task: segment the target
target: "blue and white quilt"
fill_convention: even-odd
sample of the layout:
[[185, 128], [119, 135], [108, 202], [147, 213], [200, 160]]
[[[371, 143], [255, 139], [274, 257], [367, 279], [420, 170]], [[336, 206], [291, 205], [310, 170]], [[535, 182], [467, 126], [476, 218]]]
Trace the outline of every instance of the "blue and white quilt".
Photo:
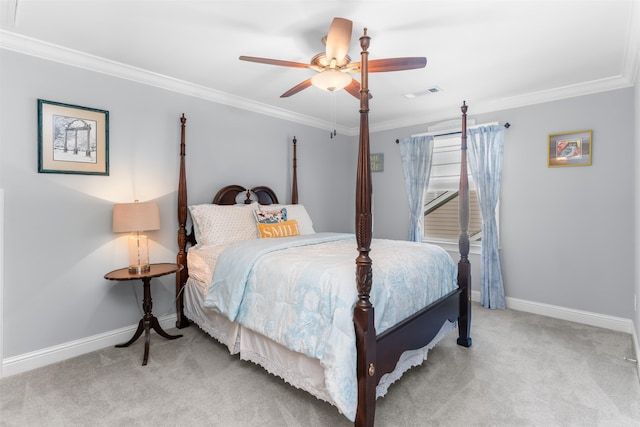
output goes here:
[[[325, 383], [327, 391], [340, 411], [352, 421], [355, 417], [357, 402], [356, 353], [353, 310], [357, 297], [355, 278], [355, 260], [358, 254], [354, 234], [317, 233], [316, 234], [274, 239], [260, 239], [243, 241], [230, 245], [218, 258], [211, 285], [205, 298], [206, 306], [292, 350], [319, 360], [325, 371]], [[380, 333], [429, 304], [457, 288], [457, 266], [448, 253], [438, 246], [411, 242], [374, 239], [371, 246], [373, 277], [371, 301], [375, 309], [375, 332]]]

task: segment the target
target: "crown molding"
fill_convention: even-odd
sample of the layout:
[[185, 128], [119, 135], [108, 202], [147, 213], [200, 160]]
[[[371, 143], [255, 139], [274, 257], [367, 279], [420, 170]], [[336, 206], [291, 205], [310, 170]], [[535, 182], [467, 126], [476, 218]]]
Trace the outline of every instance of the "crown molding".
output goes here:
[[[124, 64], [4, 30], [0, 30], [0, 48], [136, 82], [221, 104], [320, 129], [335, 128], [334, 124], [308, 116], [213, 89]], [[634, 4], [631, 14], [622, 75], [608, 78], [500, 99], [473, 100], [473, 114], [486, 113], [553, 101], [629, 87], [633, 86], [640, 60], [640, 19], [635, 19], [640, 13], [640, 7]], [[424, 124], [425, 111], [402, 119], [383, 122], [370, 123], [370, 132], [378, 132]], [[448, 119], [451, 115], [449, 110], [433, 112], [428, 113], [430, 122]], [[359, 127], [338, 126], [336, 130], [347, 136], [359, 135]]]
[[[636, 81], [640, 75], [640, 0], [634, 0], [631, 4], [622, 68], [622, 74], [618, 76], [596, 80], [540, 91], [523, 94], [512, 97], [498, 99], [470, 100], [473, 106], [473, 114], [480, 114], [571, 98], [575, 97], [631, 87], [640, 83]], [[397, 120], [377, 123], [370, 125], [371, 132], [377, 132], [425, 124], [425, 112], [423, 111], [418, 115]], [[445, 120], [451, 117], [449, 109], [445, 111], [428, 112], [429, 122]]]
[[626, 39], [625, 54], [623, 69], [624, 76], [628, 77], [631, 83], [631, 85], [640, 84], [637, 80], [640, 73], [640, 0], [634, 0], [631, 4], [631, 8], [629, 18], [628, 30]]
[[[316, 128], [325, 129], [337, 127], [327, 121], [318, 120], [312, 117], [251, 100], [224, 92], [170, 77], [150, 71], [67, 48], [40, 40], [27, 37], [5, 30], [0, 30], [0, 48], [43, 59], [64, 64], [163, 89], [194, 97], [277, 118]], [[349, 134], [353, 129], [338, 126], [336, 130], [343, 134]]]
[[[554, 101], [625, 88], [633, 86], [633, 75], [619, 76], [597, 80], [541, 91], [522, 94], [517, 96], [498, 99], [472, 100], [468, 104], [473, 105], [473, 115], [493, 112]], [[444, 111], [430, 112], [426, 115], [424, 111], [419, 116], [409, 117], [399, 120], [378, 123], [370, 127], [372, 132], [376, 132], [412, 126], [425, 124], [424, 116], [429, 116], [429, 122], [434, 122], [451, 118], [450, 109]]]

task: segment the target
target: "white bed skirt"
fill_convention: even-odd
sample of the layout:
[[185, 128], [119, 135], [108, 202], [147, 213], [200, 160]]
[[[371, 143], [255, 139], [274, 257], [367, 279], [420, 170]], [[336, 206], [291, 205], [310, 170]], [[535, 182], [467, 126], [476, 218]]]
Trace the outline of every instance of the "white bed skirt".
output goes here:
[[[213, 311], [204, 307], [203, 303], [204, 299], [202, 287], [193, 279], [189, 279], [183, 290], [184, 298], [184, 314], [208, 334], [223, 344], [227, 346], [231, 354], [240, 354], [241, 359], [253, 362], [261, 366], [270, 373], [281, 378], [286, 382], [298, 388], [306, 391], [314, 396], [335, 406], [324, 385], [324, 370], [319, 361], [301, 353], [292, 351], [264, 336], [244, 327]], [[445, 321], [440, 331], [428, 345], [420, 349], [405, 352], [401, 357], [394, 371], [383, 376], [378, 384], [376, 392], [377, 397], [384, 396], [390, 385], [398, 379], [410, 368], [421, 364], [427, 357], [428, 350], [432, 348], [448, 333], [456, 328], [456, 323]]]

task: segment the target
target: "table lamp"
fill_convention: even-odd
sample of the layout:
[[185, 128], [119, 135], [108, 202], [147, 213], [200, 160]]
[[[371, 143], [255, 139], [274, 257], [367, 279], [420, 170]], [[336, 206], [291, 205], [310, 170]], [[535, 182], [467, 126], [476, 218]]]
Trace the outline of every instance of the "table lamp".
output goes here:
[[148, 238], [141, 232], [151, 230], [158, 230], [160, 227], [159, 210], [156, 203], [141, 203], [137, 202], [131, 203], [114, 204], [113, 209], [113, 223], [112, 227], [114, 233], [127, 232], [132, 233], [129, 239], [129, 272], [135, 274], [140, 274], [150, 271], [148, 245]]

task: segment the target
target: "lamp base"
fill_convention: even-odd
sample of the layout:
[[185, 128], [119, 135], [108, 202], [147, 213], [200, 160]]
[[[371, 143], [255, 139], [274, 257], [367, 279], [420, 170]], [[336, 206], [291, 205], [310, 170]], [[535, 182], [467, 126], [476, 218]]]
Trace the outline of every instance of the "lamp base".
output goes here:
[[140, 274], [149, 272], [150, 268], [148, 248], [148, 240], [147, 236], [140, 234], [139, 232], [129, 237], [129, 268], [128, 270], [130, 274]]
[[139, 274], [146, 273], [150, 271], [150, 266], [151, 265], [147, 264], [145, 265], [129, 266], [128, 271], [132, 274]]

